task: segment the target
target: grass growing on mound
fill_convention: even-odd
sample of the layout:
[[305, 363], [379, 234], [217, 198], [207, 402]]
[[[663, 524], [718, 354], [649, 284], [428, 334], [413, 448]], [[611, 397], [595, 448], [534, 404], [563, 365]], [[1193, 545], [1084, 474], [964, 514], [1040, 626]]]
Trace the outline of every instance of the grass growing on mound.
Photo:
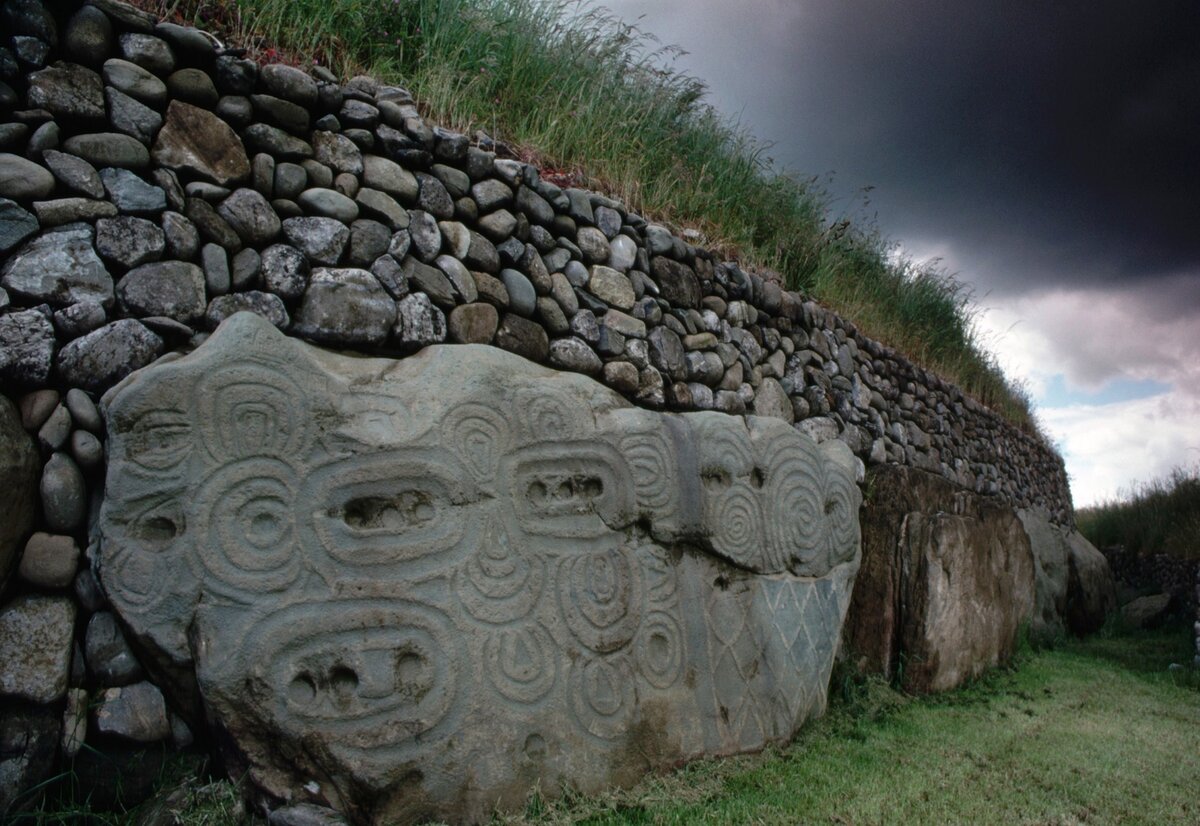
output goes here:
[[1188, 559], [1200, 558], [1200, 465], [1189, 469], [1178, 467], [1165, 477], [1137, 485], [1120, 498], [1077, 511], [1076, 516], [1078, 529], [1097, 547], [1121, 545], [1133, 552], [1143, 554], [1166, 554]]
[[559, 171], [566, 180], [615, 195], [650, 217], [701, 231], [704, 245], [783, 273], [787, 282], [854, 321], [865, 331], [941, 374], [1021, 426], [1034, 427], [1025, 392], [1007, 380], [976, 336], [970, 290], [937, 265], [891, 260], [892, 247], [871, 225], [831, 220], [828, 199], [816, 182], [775, 172], [763, 146], [704, 102], [704, 83], [670, 67], [676, 51], [584, 0], [175, 0], [157, 8], [228, 33], [237, 43], [314, 59], [345, 76], [364, 71], [410, 88], [434, 121], [468, 132], [478, 128], [521, 148], [540, 165]]

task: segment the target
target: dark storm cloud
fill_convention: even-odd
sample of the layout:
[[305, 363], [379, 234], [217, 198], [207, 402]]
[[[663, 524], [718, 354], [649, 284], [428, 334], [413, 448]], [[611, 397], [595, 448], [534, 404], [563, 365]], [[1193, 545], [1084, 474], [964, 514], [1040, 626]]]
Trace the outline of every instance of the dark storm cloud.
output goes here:
[[[849, 209], [853, 190], [868, 185], [884, 232], [903, 241], [952, 242], [956, 266], [986, 269], [986, 287], [999, 293], [1022, 293], [1052, 284], [1113, 287], [1171, 283], [1177, 295], [1180, 274], [1200, 280], [1200, 3], [1190, 0], [1143, 3], [1089, 0], [954, 3], [931, 0], [747, 0], [738, 4], [719, 0], [619, 0], [608, 5], [627, 18], [645, 13], [644, 27], [692, 51], [682, 64], [710, 83], [716, 104], [777, 144], [772, 154], [782, 164], [802, 173], [835, 172], [832, 190]], [[1182, 291], [1185, 305], [1200, 306], [1199, 285]]]

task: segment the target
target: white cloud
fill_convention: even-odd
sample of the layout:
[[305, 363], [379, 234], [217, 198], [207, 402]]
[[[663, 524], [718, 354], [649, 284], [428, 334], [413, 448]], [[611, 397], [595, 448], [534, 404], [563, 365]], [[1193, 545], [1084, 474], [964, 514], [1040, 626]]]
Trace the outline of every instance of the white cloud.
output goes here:
[[1087, 289], [1056, 289], [996, 303], [980, 320], [979, 327], [1008, 374], [1027, 382], [1035, 401], [1051, 378], [1061, 374], [1070, 388], [1095, 392], [1114, 379], [1151, 380], [1171, 386], [1169, 391], [1152, 397], [1106, 404], [1039, 408], [1038, 416], [1064, 455], [1077, 508], [1126, 493], [1135, 482], [1157, 478], [1178, 465], [1191, 465], [1200, 459], [1200, 317], [1168, 316], [1162, 295]]
[[1192, 394], [1174, 390], [1159, 396], [1105, 405], [1042, 409], [1040, 414], [1043, 424], [1058, 444], [1065, 457], [1076, 507], [1083, 507], [1113, 498], [1129, 491], [1135, 482], [1146, 481], [1163, 476], [1177, 465], [1192, 466], [1200, 459], [1200, 401]]

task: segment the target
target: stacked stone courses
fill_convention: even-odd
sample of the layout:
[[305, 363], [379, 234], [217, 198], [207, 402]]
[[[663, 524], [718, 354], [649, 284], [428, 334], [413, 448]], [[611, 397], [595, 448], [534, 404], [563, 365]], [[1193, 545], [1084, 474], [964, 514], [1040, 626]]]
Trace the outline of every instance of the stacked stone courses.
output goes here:
[[482, 142], [425, 123], [408, 91], [359, 76], [340, 86], [328, 71], [259, 64], [198, 30], [155, 21], [140, 11], [105, 0], [58, 21], [36, 2], [8, 2], [4, 11], [10, 46], [1, 56], [5, 121], [0, 130], [0, 254], [4, 254], [0, 313], [0, 372], [7, 394], [50, 386], [98, 392], [169, 350], [194, 346], [223, 319], [240, 310], [255, 311], [286, 332], [326, 345], [397, 355], [440, 341], [492, 344], [554, 367], [593, 375], [640, 406], [756, 414], [783, 418], [818, 439], [842, 438], [866, 464], [901, 463], [934, 472], [978, 493], [1006, 495], [1016, 506], [1043, 506], [1061, 523], [1072, 518], [1062, 461], [1049, 447], [830, 312], [781, 287], [773, 276], [745, 272], [601, 195], [551, 184], [532, 166], [498, 156]]
[[778, 418], [818, 441], [842, 440], [865, 465], [899, 464], [933, 472], [973, 492], [1047, 510], [1053, 522], [1070, 526], [1073, 510], [1062, 460], [1052, 448], [819, 305], [781, 286], [776, 275], [744, 271], [600, 194], [556, 185], [482, 134], [473, 139], [426, 123], [408, 91], [361, 76], [342, 82], [322, 67], [263, 66], [198, 29], [167, 23], [114, 0], [49, 7], [36, 0], [7, 0], [0, 8], [0, 392], [0, 467], [7, 498], [0, 515], [0, 661], [36, 638], [41, 655], [0, 691], [19, 707], [0, 728], [0, 744], [19, 741], [0, 799], [47, 773], [59, 753], [73, 758], [91, 738], [184, 746], [192, 737], [134, 656], [94, 574], [96, 525], [106, 465], [101, 395], [131, 373], [164, 356], [197, 348], [223, 320], [243, 310], [258, 314], [286, 334], [331, 348], [399, 358], [438, 343], [490, 344], [555, 369], [589, 375], [638, 406], [670, 412], [718, 411]]

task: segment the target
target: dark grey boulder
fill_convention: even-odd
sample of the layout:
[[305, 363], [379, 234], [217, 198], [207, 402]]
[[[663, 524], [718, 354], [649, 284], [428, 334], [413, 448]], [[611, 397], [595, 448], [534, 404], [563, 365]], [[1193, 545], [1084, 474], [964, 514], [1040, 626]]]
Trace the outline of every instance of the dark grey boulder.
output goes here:
[[215, 329], [223, 321], [238, 312], [252, 312], [265, 318], [280, 330], [287, 330], [291, 319], [282, 300], [278, 295], [259, 291], [248, 291], [216, 297], [210, 302], [206, 314], [206, 323], [210, 329]]
[[289, 243], [300, 250], [316, 264], [332, 266], [338, 263], [349, 239], [350, 230], [344, 223], [332, 218], [319, 216], [292, 218], [282, 221], [283, 232]]
[[149, 153], [144, 145], [135, 138], [121, 133], [107, 132], [76, 135], [66, 139], [62, 144], [63, 150], [82, 158], [97, 167], [111, 166], [132, 169], [138, 169], [148, 167], [150, 159]]
[[56, 150], [44, 150], [42, 160], [61, 185], [79, 194], [95, 199], [105, 198], [105, 191], [97, 170], [88, 162], [75, 156]]
[[105, 87], [105, 98], [108, 105], [109, 120], [117, 131], [128, 135], [147, 145], [151, 144], [163, 124], [163, 118], [158, 112], [124, 93], [112, 87]]
[[85, 5], [69, 19], [63, 39], [67, 53], [73, 57], [88, 65], [99, 65], [108, 57], [114, 46], [114, 32], [112, 24], [108, 16], [94, 6]]
[[151, 221], [133, 216], [118, 216], [97, 221], [95, 247], [101, 257], [125, 269], [131, 269], [143, 264], [159, 260], [163, 255], [166, 245], [166, 237], [162, 229]]
[[151, 683], [144, 681], [121, 687], [109, 688], [101, 692], [95, 711], [95, 725], [98, 732], [140, 743], [150, 743], [162, 741], [170, 737], [171, 732], [165, 701], [160, 690]]
[[191, 67], [175, 70], [166, 79], [166, 85], [171, 98], [198, 106], [203, 108], [210, 109], [216, 105], [219, 99], [219, 94], [209, 74], [203, 70]]
[[61, 305], [91, 300], [108, 306], [113, 301], [113, 285], [111, 277], [93, 248], [93, 231], [91, 227], [79, 226], [41, 235], [28, 242], [9, 258], [0, 271], [0, 284], [11, 293], [22, 295], [34, 300]]
[[396, 317], [396, 304], [372, 274], [365, 270], [349, 268], [337, 269], [320, 268], [313, 271], [293, 327], [295, 334], [320, 342], [339, 345], [377, 345], [385, 342]]
[[283, 64], [270, 64], [261, 68], [260, 79], [263, 85], [271, 94], [310, 109], [317, 103], [318, 91], [317, 82], [300, 69]]
[[310, 144], [276, 127], [261, 123], [254, 123], [245, 129], [243, 135], [247, 145], [255, 151], [264, 152], [275, 156], [277, 160], [290, 160], [295, 161], [313, 157], [313, 151]]
[[84, 647], [88, 670], [100, 685], [107, 687], [123, 686], [140, 680], [144, 672], [125, 638], [112, 612], [100, 611], [92, 616], [87, 625]]
[[261, 256], [261, 273], [263, 285], [266, 290], [288, 301], [298, 299], [303, 295], [308, 283], [310, 268], [309, 262], [300, 250], [285, 244], [276, 244], [264, 250]]
[[81, 301], [54, 312], [53, 321], [56, 330], [63, 341], [68, 341], [94, 331], [104, 324], [107, 318], [104, 306], [94, 301]]
[[57, 117], [77, 119], [96, 122], [103, 120], [105, 112], [102, 80], [97, 73], [83, 66], [72, 63], [60, 63], [29, 75], [28, 101], [31, 107], [45, 109]]
[[56, 345], [54, 328], [47, 316], [37, 309], [13, 312], [0, 316], [0, 378], [6, 383], [37, 385], [44, 384], [48, 378]]
[[104, 62], [103, 70], [104, 80], [106, 84], [142, 102], [154, 107], [161, 107], [167, 103], [168, 91], [165, 83], [151, 72], [135, 63], [119, 58], [112, 58]]
[[89, 390], [103, 390], [135, 370], [148, 364], [164, 351], [163, 340], [141, 323], [132, 319], [122, 319], [110, 323], [65, 345], [58, 353], [56, 367], [60, 376], [69, 384]]
[[242, 141], [228, 124], [211, 112], [181, 101], [172, 101], [167, 109], [165, 122], [158, 134], [153, 147], [153, 156], [156, 163], [174, 170], [192, 173], [220, 186], [229, 186], [247, 179], [251, 172], [250, 162]]
[[258, 246], [269, 243], [281, 232], [281, 221], [265, 197], [254, 189], [242, 188], [235, 191], [217, 207], [217, 211], [247, 245]]
[[68, 454], [58, 451], [53, 454], [44, 467], [39, 487], [45, 524], [52, 531], [58, 533], [71, 533], [82, 527], [87, 511], [87, 490], [81, 471]]
[[33, 204], [35, 214], [43, 229], [56, 227], [79, 222], [92, 222], [104, 217], [112, 217], [118, 214], [117, 207], [110, 202], [76, 197], [70, 197], [44, 201], [38, 201]]
[[100, 170], [100, 177], [110, 199], [120, 211], [137, 215], [144, 215], [157, 213], [166, 209], [167, 204], [165, 191], [147, 182], [134, 173], [126, 169], [114, 168], [105, 168]]
[[165, 316], [189, 325], [203, 317], [207, 305], [205, 276], [201, 268], [188, 262], [172, 261], [163, 261], [143, 265], [130, 271], [117, 283], [117, 297], [126, 311], [135, 316]]
[[47, 169], [21, 156], [7, 153], [0, 153], [0, 196], [17, 201], [29, 201], [47, 197], [54, 189], [55, 182], [54, 177]]
[[5, 254], [37, 232], [39, 225], [36, 217], [13, 201], [6, 198], [0, 198], [0, 254]]
[[157, 75], [165, 76], [174, 70], [176, 63], [175, 55], [166, 41], [153, 35], [137, 32], [127, 32], [118, 37], [118, 47], [123, 58]]

